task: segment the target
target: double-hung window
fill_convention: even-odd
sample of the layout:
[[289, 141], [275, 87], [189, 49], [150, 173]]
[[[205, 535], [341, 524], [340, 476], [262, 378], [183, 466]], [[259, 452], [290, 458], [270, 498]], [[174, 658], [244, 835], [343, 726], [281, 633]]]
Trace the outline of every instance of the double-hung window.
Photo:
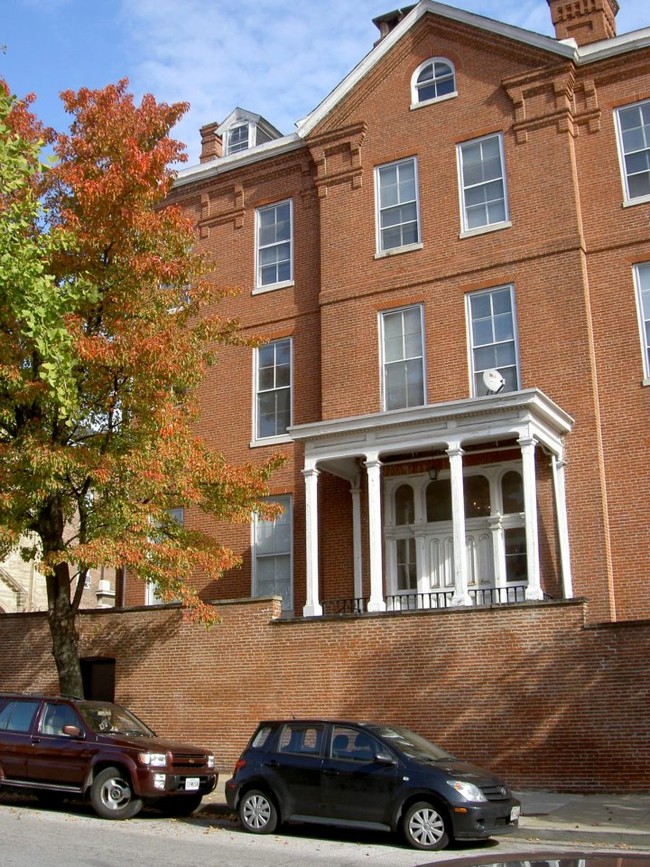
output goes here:
[[259, 208], [256, 213], [256, 288], [273, 287], [289, 283], [293, 280], [292, 205], [291, 199], [282, 202]]
[[472, 377], [473, 396], [478, 397], [491, 393], [489, 373], [486, 381], [484, 375], [487, 371], [496, 370], [504, 380], [503, 391], [516, 391], [519, 387], [516, 335], [516, 325], [513, 287], [506, 286], [490, 290], [472, 293], [467, 297], [468, 323]]
[[383, 409], [390, 410], [423, 405], [425, 401], [424, 392], [424, 350], [422, 311], [421, 305], [417, 305], [392, 311], [381, 313], [382, 368], [383, 372]]
[[376, 185], [378, 252], [383, 253], [419, 243], [420, 239], [417, 163], [415, 157], [376, 167]]
[[635, 265], [635, 280], [637, 295], [637, 302], [642, 351], [643, 355], [644, 377], [646, 383], [650, 385], [650, 263]]
[[646, 101], [618, 109], [616, 113], [620, 159], [624, 186], [625, 202], [650, 199], [650, 99]]
[[273, 437], [284, 436], [291, 421], [291, 340], [287, 338], [271, 342], [258, 348], [255, 353], [255, 438], [259, 440]]
[[282, 597], [283, 610], [292, 609], [292, 503], [290, 495], [269, 498], [269, 502], [278, 503], [282, 508], [282, 513], [273, 519], [267, 521], [255, 515], [253, 525], [253, 583], [252, 592], [254, 597], [277, 595]]
[[231, 127], [226, 134], [226, 156], [249, 148], [249, 123], [243, 123]]
[[502, 140], [500, 133], [481, 138], [458, 145], [458, 154], [460, 193], [462, 204], [462, 229], [466, 232], [474, 230], [501, 226], [509, 220]]

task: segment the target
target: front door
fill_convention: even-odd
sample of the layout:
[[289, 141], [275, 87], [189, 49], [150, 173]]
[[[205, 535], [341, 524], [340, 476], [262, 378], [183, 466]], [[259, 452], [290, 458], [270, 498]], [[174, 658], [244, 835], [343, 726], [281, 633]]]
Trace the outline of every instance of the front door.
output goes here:
[[85, 728], [79, 716], [71, 706], [48, 702], [43, 706], [37, 728], [32, 737], [31, 753], [28, 764], [29, 780], [47, 783], [81, 787], [87, 774], [92, 746], [84, 739], [63, 733], [63, 726], [73, 725], [85, 732]]
[[371, 735], [362, 729], [335, 725], [332, 729], [328, 754], [323, 763], [321, 816], [328, 818], [373, 824], [390, 825], [392, 799], [397, 779], [397, 765], [377, 761], [376, 754], [386, 751]]

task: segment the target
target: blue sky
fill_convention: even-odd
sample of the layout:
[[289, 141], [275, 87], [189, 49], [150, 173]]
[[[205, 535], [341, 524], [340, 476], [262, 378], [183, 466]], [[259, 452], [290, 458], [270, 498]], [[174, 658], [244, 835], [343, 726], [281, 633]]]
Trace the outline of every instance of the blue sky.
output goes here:
[[[370, 49], [379, 34], [371, 19], [406, 4], [408, 0], [173, 0], [0, 0], [0, 47], [0, 74], [19, 97], [33, 91], [37, 96], [35, 111], [44, 123], [65, 131], [70, 118], [63, 112], [58, 94], [64, 89], [97, 88], [126, 77], [136, 98], [149, 91], [161, 102], [188, 101], [192, 107], [173, 132], [186, 145], [191, 164], [198, 162], [200, 126], [223, 119], [237, 106], [260, 114], [285, 134], [295, 131], [295, 123], [315, 108]], [[554, 35], [546, 0], [459, 0], [451, 5], [550, 36]], [[618, 34], [650, 26], [647, 0], [621, 0], [617, 22]]]

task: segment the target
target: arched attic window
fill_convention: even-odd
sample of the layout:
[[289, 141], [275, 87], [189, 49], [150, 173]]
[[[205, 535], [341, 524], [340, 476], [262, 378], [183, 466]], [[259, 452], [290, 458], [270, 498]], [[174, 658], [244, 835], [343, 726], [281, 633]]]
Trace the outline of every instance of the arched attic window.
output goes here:
[[415, 71], [412, 77], [411, 87], [412, 93], [412, 104], [417, 105], [452, 97], [457, 95], [454, 66], [447, 58], [432, 58], [421, 64]]

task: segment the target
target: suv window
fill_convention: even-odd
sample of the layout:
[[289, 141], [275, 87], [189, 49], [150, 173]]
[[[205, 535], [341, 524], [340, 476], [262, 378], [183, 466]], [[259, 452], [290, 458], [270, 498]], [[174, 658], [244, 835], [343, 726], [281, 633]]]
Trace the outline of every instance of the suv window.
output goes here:
[[324, 726], [297, 724], [290, 723], [285, 725], [281, 732], [278, 744], [278, 752], [283, 753], [292, 753], [312, 755], [320, 754]]
[[28, 732], [31, 728], [32, 722], [40, 703], [39, 701], [9, 701], [0, 712], [0, 730], [19, 732]]
[[71, 725], [79, 727], [80, 721], [73, 708], [65, 705], [47, 703], [39, 724], [39, 732], [43, 734], [54, 735], [64, 735], [63, 727], [67, 725]]

